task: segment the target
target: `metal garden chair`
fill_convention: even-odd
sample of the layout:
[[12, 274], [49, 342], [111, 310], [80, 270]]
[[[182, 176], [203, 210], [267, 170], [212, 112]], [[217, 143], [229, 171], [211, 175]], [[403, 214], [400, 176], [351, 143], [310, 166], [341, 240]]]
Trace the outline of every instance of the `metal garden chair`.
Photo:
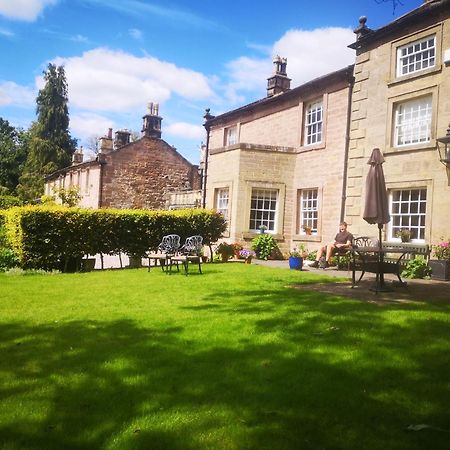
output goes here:
[[201, 266], [202, 262], [202, 257], [201, 252], [203, 245], [203, 240], [202, 236], [196, 235], [187, 238], [183, 246], [179, 250], [178, 255], [171, 257], [170, 262], [170, 270], [172, 270], [172, 265], [175, 264], [179, 272], [179, 264], [183, 264], [184, 269], [186, 275], [188, 275], [189, 263], [193, 263], [198, 264], [199, 273], [202, 274]]
[[155, 267], [159, 263], [163, 271], [169, 267], [171, 263], [171, 258], [176, 255], [180, 247], [180, 236], [175, 234], [163, 236], [161, 243], [158, 246], [156, 252], [151, 252], [144, 256], [149, 259], [148, 266], [148, 271], [150, 271], [151, 263], [152, 260], [155, 261]]

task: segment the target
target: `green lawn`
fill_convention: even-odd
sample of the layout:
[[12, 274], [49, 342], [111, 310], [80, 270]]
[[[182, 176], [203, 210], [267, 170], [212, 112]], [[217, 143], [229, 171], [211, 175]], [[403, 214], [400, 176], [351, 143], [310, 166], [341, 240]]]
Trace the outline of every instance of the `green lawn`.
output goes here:
[[[148, 273], [145, 269], [45, 276], [0, 276], [0, 449], [10, 449], [271, 449], [449, 449], [450, 362], [450, 302], [425, 302], [403, 305], [379, 305], [293, 289], [292, 284], [325, 279], [293, 271], [231, 263], [204, 265], [204, 275], [163, 274], [159, 269]], [[409, 432], [407, 426], [423, 424], [435, 427]]]

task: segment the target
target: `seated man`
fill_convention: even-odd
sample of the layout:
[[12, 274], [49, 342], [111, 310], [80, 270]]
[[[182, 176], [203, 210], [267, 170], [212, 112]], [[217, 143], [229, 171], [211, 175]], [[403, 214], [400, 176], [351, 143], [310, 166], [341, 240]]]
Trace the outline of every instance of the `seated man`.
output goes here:
[[318, 250], [316, 259], [310, 267], [319, 267], [319, 263], [325, 252], [325, 261], [322, 268], [328, 267], [332, 256], [336, 250], [346, 250], [352, 248], [353, 235], [347, 231], [347, 222], [342, 222], [339, 226], [339, 232], [336, 234], [334, 242], [323, 246]]

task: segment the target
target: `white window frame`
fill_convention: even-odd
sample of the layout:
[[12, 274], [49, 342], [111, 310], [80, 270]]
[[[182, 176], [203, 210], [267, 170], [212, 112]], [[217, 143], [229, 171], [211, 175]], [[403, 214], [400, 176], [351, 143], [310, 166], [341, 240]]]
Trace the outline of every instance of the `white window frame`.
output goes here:
[[224, 217], [227, 223], [229, 222], [229, 189], [228, 187], [225, 187], [221, 188], [217, 188], [216, 191], [216, 210], [221, 213]]
[[322, 142], [323, 129], [323, 100], [321, 99], [315, 101], [308, 104], [305, 111], [305, 145], [311, 145], [318, 144]]
[[224, 141], [224, 145], [227, 146], [234, 145], [238, 143], [237, 134], [237, 125], [225, 128]]
[[410, 100], [396, 104], [394, 114], [394, 147], [403, 147], [420, 144], [429, 143], [431, 139], [432, 111], [432, 95]]
[[313, 235], [317, 235], [318, 231], [319, 211], [319, 190], [316, 188], [311, 188], [309, 189], [304, 189], [300, 190], [299, 201], [299, 218], [298, 222], [299, 226], [299, 234], [305, 235], [306, 233], [303, 227], [305, 226], [310, 227]]
[[279, 201], [279, 189], [253, 187], [251, 194], [249, 230], [252, 231], [258, 231], [260, 226], [263, 225], [267, 227], [266, 233], [276, 233]]
[[397, 77], [408, 75], [432, 68], [436, 66], [436, 35], [430, 35], [428, 36], [401, 46], [397, 48]]
[[396, 240], [401, 240], [395, 236], [397, 231], [406, 229], [411, 231], [412, 235], [411, 240], [415, 242], [425, 242], [426, 223], [427, 187], [415, 187], [417, 188], [397, 189], [390, 190], [389, 195], [389, 204], [391, 219], [388, 230], [389, 239]]

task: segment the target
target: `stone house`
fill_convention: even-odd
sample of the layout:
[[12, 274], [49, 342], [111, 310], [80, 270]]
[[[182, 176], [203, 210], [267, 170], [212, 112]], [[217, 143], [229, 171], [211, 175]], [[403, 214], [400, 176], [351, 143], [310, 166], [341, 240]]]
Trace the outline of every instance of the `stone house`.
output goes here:
[[427, 0], [421, 6], [378, 30], [370, 30], [366, 24], [366, 18], [361, 18], [359, 27], [355, 31], [358, 40], [349, 46], [357, 51], [354, 69], [355, 81], [351, 106], [350, 143], [348, 159], [347, 195], [345, 215], [354, 233], [362, 235], [376, 235], [377, 230], [362, 219], [364, 206], [365, 180], [368, 169], [367, 161], [373, 148], [380, 147], [386, 160], [383, 166], [390, 200], [391, 222], [385, 226], [384, 235], [385, 240], [396, 240], [396, 232], [402, 229], [410, 229], [413, 241], [431, 243], [450, 236], [448, 225], [450, 220], [450, 172], [440, 160], [444, 158], [444, 146], [439, 138], [445, 137], [450, 121], [450, 0]]
[[287, 60], [276, 56], [274, 63], [274, 75], [268, 79], [266, 98], [214, 117], [207, 110], [205, 126], [207, 132], [204, 206], [222, 211], [228, 222], [227, 240], [248, 243], [256, 234], [260, 225], [267, 226], [267, 232], [273, 234], [282, 250], [286, 251], [300, 243], [306, 244], [309, 249], [315, 248], [335, 235], [339, 222], [343, 219], [348, 137], [348, 128], [353, 77], [353, 65], [329, 74], [292, 89], [286, 72]]
[[150, 103], [148, 112], [143, 118], [142, 138], [130, 143], [130, 132], [126, 130], [117, 131], [113, 141], [111, 128], [108, 134], [100, 139], [98, 156], [93, 160], [84, 162], [82, 151], [75, 152], [73, 165], [55, 172], [47, 177], [45, 187], [45, 194], [53, 196], [54, 188], [78, 186], [81, 199], [78, 206], [94, 208], [129, 208], [166, 209], [182, 207], [199, 207], [201, 199], [201, 183], [198, 166], [192, 164], [161, 138], [161, 118], [158, 114], [158, 105]]

